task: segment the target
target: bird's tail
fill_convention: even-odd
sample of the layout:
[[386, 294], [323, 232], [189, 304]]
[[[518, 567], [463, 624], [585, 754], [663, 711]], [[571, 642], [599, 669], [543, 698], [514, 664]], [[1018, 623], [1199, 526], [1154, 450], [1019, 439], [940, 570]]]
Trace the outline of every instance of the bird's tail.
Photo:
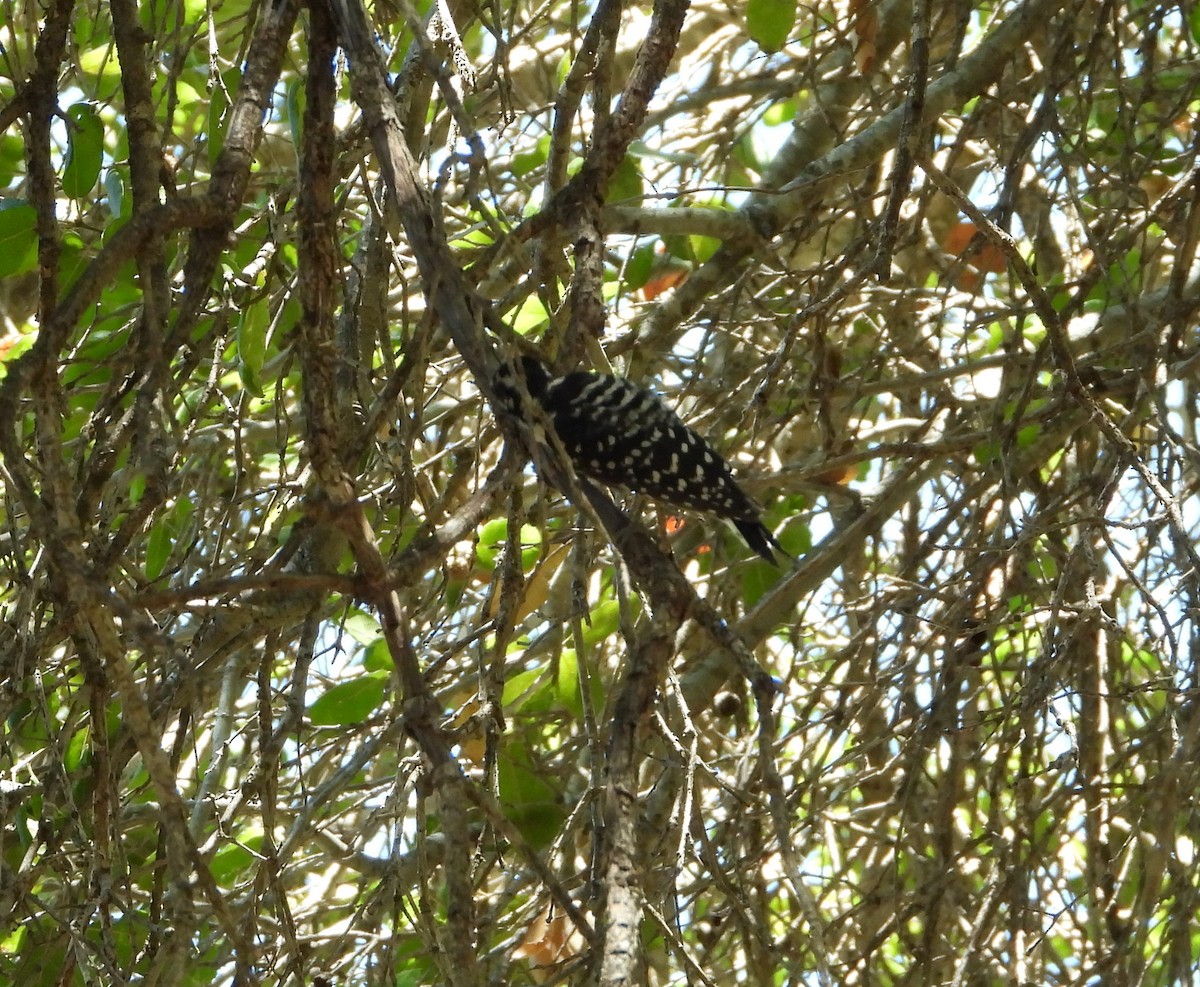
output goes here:
[[780, 564], [775, 554], [775, 549], [790, 561], [794, 561], [766, 526], [759, 519], [743, 519], [734, 521], [735, 526], [747, 544], [766, 560], [777, 566]]

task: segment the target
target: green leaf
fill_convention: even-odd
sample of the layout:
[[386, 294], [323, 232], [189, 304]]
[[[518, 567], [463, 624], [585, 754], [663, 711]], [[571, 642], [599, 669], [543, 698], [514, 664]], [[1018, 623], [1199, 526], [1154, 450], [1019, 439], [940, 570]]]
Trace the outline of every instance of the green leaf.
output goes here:
[[369, 671], [390, 671], [394, 667], [387, 641], [380, 637], [370, 643], [366, 648], [363, 654], [363, 667]]
[[655, 263], [655, 248], [653, 243], [648, 243], [636, 248], [630, 256], [625, 266], [624, 272], [626, 289], [637, 290], [641, 288], [648, 282]]
[[540, 138], [533, 149], [517, 152], [513, 157], [509, 170], [514, 177], [521, 177], [534, 171], [544, 165], [548, 158], [550, 146], [550, 135], [545, 135]]
[[181, 498], [175, 505], [174, 509], [167, 517], [156, 522], [151, 528], [147, 541], [145, 569], [147, 579], [156, 580], [163, 571], [174, 547], [190, 528], [190, 522], [194, 509], [192, 502], [189, 498]]
[[254, 302], [242, 311], [237, 330], [237, 348], [240, 373], [244, 388], [255, 397], [263, 397], [261, 374], [265, 359], [267, 334], [270, 326], [270, 316], [268, 299], [264, 297]]
[[501, 805], [505, 815], [520, 831], [536, 850], [549, 844], [557, 835], [566, 814], [559, 802], [554, 789], [532, 763], [527, 751], [518, 743], [507, 744], [498, 757], [498, 782]]
[[0, 134], [0, 188], [7, 187], [17, 175], [21, 173], [24, 160], [24, 143], [20, 137], [12, 133]]
[[[568, 712], [575, 720], [582, 720], [584, 697], [581, 688], [578, 653], [575, 649], [565, 648], [561, 653], [552, 685], [557, 705]], [[594, 711], [598, 711], [603, 707], [605, 700], [605, 676], [592, 673], [588, 678], [588, 703]]]
[[1002, 448], [999, 442], [990, 439], [978, 443], [972, 450], [973, 459], [980, 467], [987, 467], [1000, 461], [1002, 457]]
[[79, 67], [84, 74], [92, 77], [96, 87], [96, 95], [111, 95], [120, 81], [120, 66], [116, 55], [115, 44], [109, 39], [99, 45], [81, 52], [78, 61]]
[[763, 162], [756, 148], [752, 133], [745, 133], [734, 143], [732, 156], [727, 160], [727, 172], [735, 184], [750, 185], [754, 182], [753, 176], [763, 172]]
[[343, 623], [343, 629], [358, 643], [362, 645], [370, 645], [382, 636], [381, 628], [378, 620], [364, 611], [357, 610], [348, 614]]
[[533, 294], [526, 298], [512, 318], [512, 329], [520, 335], [528, 335], [548, 323], [550, 318], [550, 314], [540, 299]]
[[795, 24], [797, 7], [796, 0], [748, 0], [746, 7], [746, 19], [747, 33], [765, 52], [777, 52], [786, 44]]
[[584, 641], [589, 644], [594, 645], [601, 643], [607, 638], [618, 631], [620, 624], [620, 604], [614, 599], [607, 599], [599, 602], [593, 607], [589, 615], [589, 620], [584, 626], [582, 636]]
[[747, 608], [752, 608], [779, 579], [781, 570], [762, 559], [756, 559], [745, 562], [742, 571], [742, 585], [743, 599]]
[[502, 695], [502, 704], [506, 710], [515, 711], [529, 697], [526, 695], [544, 673], [544, 668], [540, 666], [516, 674], [505, 682]]
[[261, 831], [251, 831], [239, 835], [238, 841], [225, 844], [213, 856], [211, 868], [214, 879], [221, 885], [228, 885], [245, 879], [246, 872], [254, 866], [259, 858], [255, 855], [263, 846], [264, 838]]
[[[177, 3], [173, 0], [143, 0], [138, 5], [138, 11], [141, 23], [145, 31], [152, 35], [160, 35], [168, 31], [178, 16], [187, 24], [202, 23], [206, 15], [206, 0], [185, 0], [181, 3]], [[225, 4], [216, 4], [213, 9], [220, 9], [224, 13]]]
[[36, 213], [33, 206], [21, 200], [10, 200], [0, 203], [0, 277], [7, 277], [36, 269], [37, 259]]
[[788, 99], [774, 103], [766, 110], [763, 119], [764, 123], [772, 127], [791, 122], [795, 118], [796, 110], [796, 100]]
[[989, 323], [988, 330], [988, 341], [985, 350], [986, 353], [991, 354], [999, 352], [1005, 342], [1005, 331], [1004, 326], [997, 322]]
[[488, 569], [494, 569], [499, 552], [499, 546], [503, 544], [506, 537], [507, 527], [507, 520], [503, 518], [496, 518], [486, 522], [480, 526], [477, 532], [476, 555], [477, 559], [482, 566]]
[[313, 702], [309, 708], [309, 720], [315, 726], [344, 726], [360, 723], [379, 707], [383, 701], [385, 686], [389, 672], [373, 672], [334, 686]]
[[[481, 224], [470, 227], [460, 235], [453, 238], [450, 243], [451, 249], [457, 252], [465, 250], [472, 251], [487, 247], [496, 241], [486, 226]], [[473, 221], [477, 218], [472, 216]]]
[[[577, 652], [573, 649], [564, 649], [558, 664], [556, 686], [558, 699], [562, 706], [568, 710], [576, 720], [582, 720], [583, 714]], [[597, 707], [603, 703], [602, 684], [602, 676], [594, 675], [589, 678], [589, 686], [592, 693], [592, 706]]]
[[103, 160], [104, 136], [104, 126], [99, 114], [87, 103], [76, 103], [67, 109], [66, 113], [70, 123], [68, 130], [68, 146], [62, 182], [64, 193], [73, 198], [81, 198], [87, 196], [95, 186]]
[[1017, 437], [1017, 444], [1019, 448], [1027, 448], [1035, 443], [1042, 433], [1042, 426], [1038, 423], [1033, 423], [1018, 430]]
[[5, 348], [0, 348], [0, 379], [3, 379], [6, 373], [5, 365], [15, 361], [26, 353], [33, 345], [36, 340], [36, 334], [30, 333], [18, 337], [15, 342]]
[[721, 245], [722, 241], [716, 238], [697, 234], [693, 234], [688, 237], [692, 255], [697, 263], [705, 263], [713, 257]]
[[173, 542], [166, 521], [156, 522], [151, 528], [147, 539], [145, 572], [147, 577], [150, 581], [157, 579], [161, 574], [170, 555]]
[[[487, 569], [494, 569], [499, 556], [507, 540], [508, 532], [507, 518], [495, 518], [481, 525], [477, 533], [476, 555], [480, 565]], [[520, 532], [523, 571], [528, 572], [536, 561], [540, 552], [541, 536], [539, 529], [530, 525], [523, 525]]]
[[606, 204], [639, 204], [644, 196], [644, 183], [636, 155], [627, 154], [616, 168], [610, 181], [606, 198]]

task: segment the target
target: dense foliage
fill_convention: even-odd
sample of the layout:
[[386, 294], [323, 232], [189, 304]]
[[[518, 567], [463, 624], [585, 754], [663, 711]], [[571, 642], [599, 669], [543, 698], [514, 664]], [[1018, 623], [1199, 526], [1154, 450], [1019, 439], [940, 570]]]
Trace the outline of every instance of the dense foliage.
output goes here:
[[[1185, 4], [1001, 2], [573, 2], [363, 1], [6, 0], [0, 22], [0, 981], [17, 984], [1160, 984], [1193, 982], [1200, 970], [1198, 540], [1200, 232], [1194, 122], [1200, 99], [1200, 17]], [[796, 563], [775, 570], [720, 522], [577, 484], [536, 422], [491, 414], [492, 374], [520, 349], [567, 367], [612, 368], [656, 389], [728, 458]]]

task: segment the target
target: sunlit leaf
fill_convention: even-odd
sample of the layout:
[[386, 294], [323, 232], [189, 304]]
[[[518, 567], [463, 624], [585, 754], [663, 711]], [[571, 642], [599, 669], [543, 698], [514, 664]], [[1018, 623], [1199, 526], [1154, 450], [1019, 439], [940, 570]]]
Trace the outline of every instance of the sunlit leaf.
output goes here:
[[[489, 569], [494, 568], [507, 542], [508, 534], [508, 523], [506, 518], [496, 518], [484, 523], [477, 531], [476, 557], [481, 565]], [[523, 525], [520, 534], [523, 567], [527, 572], [536, 560], [540, 552], [541, 536], [539, 529], [530, 525]]]
[[747, 34], [766, 52], [778, 52], [785, 44], [790, 36], [796, 19], [797, 5], [796, 0], [747, 0], [745, 8]]
[[523, 699], [531, 688], [544, 675], [544, 669], [537, 667], [514, 675], [505, 682], [502, 698], [503, 705], [507, 708], [516, 708], [519, 700]]
[[369, 645], [379, 639], [382, 633], [378, 619], [367, 613], [360, 610], [355, 610], [346, 616], [342, 624], [342, 629], [361, 645]]
[[790, 122], [795, 118], [796, 110], [795, 100], [789, 99], [773, 103], [764, 114], [763, 121], [770, 126], [777, 126]]
[[310, 722], [316, 726], [344, 726], [360, 723], [372, 714], [382, 703], [388, 676], [388, 672], [372, 672], [333, 686], [309, 706], [308, 715]]
[[371, 642], [366, 648], [362, 657], [363, 667], [368, 671], [390, 671], [394, 666], [388, 643], [384, 638], [380, 637]]
[[691, 235], [689, 239], [692, 255], [697, 263], [704, 263], [711, 259], [721, 245], [721, 239], [700, 235]]
[[79, 66], [83, 72], [94, 77], [96, 82], [111, 84], [120, 82], [120, 68], [116, 53], [115, 45], [111, 41], [81, 52], [79, 56]]

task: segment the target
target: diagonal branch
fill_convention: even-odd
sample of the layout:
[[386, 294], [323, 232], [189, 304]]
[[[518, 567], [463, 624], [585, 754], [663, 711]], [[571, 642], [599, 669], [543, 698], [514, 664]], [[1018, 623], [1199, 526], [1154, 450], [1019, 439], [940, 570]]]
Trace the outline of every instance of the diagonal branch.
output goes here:
[[[667, 348], [682, 323], [742, 271], [744, 262], [761, 250], [763, 239], [770, 239], [799, 216], [819, 208], [828, 184], [869, 168], [896, 146], [910, 109], [907, 101], [868, 127], [807, 166], [792, 172], [779, 190], [762, 189], [740, 210], [756, 233], [727, 242], [659, 307], [639, 330], [640, 344], [657, 349]], [[1007, 17], [953, 70], [930, 84], [925, 97], [924, 120], [928, 123], [986, 91], [995, 83], [1028, 38], [1045, 30], [1046, 22], [1064, 5], [1062, 0], [1029, 0]]]

